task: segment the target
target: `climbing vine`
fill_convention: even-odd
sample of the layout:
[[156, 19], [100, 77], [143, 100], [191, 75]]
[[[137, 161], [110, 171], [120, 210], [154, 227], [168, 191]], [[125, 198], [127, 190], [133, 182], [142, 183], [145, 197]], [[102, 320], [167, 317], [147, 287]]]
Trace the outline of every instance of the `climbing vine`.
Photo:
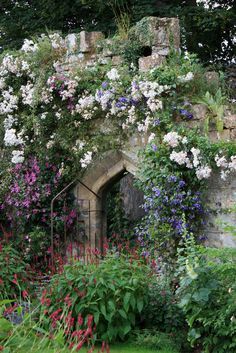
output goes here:
[[[149, 134], [149, 144], [142, 157], [144, 161], [140, 174], [140, 184], [146, 195], [145, 207], [150, 216], [143, 233], [153, 233], [155, 239], [160, 239], [159, 246], [166, 246], [166, 239], [172, 239], [174, 244], [181, 236], [184, 226], [192, 233], [202, 225], [205, 212], [202, 192], [206, 180], [211, 176], [214, 169], [219, 167], [223, 181], [228, 175], [236, 170], [235, 144], [210, 144], [208, 140], [186, 130], [183, 126], [194, 118], [194, 102], [203, 98], [210, 117], [215, 97], [224, 105], [224, 99], [220, 99], [220, 80], [214, 84], [207, 82], [204, 77], [205, 72], [194, 55], [186, 54], [182, 56], [173, 51], [162, 66], [141, 74], [132, 63], [121, 65], [118, 69], [105, 60], [99, 58], [95, 63], [85, 62], [78, 56], [74, 59], [68, 54], [66, 41], [57, 33], [42, 36], [34, 40], [26, 40], [19, 51], [4, 53], [1, 58], [0, 78], [1, 154], [1, 180], [0, 193], [3, 218], [9, 217], [9, 209], [18, 212], [40, 214], [41, 191], [48, 189], [48, 203], [52, 194], [49, 180], [43, 180], [40, 191], [36, 189], [37, 171], [31, 173], [30, 183], [22, 189], [21, 179], [15, 180], [12, 174], [16, 170], [25, 170], [30, 160], [34, 160], [45, 168], [46, 163], [53, 166], [49, 179], [55, 181], [59, 173], [62, 184], [67, 182], [87, 168], [98, 154], [111, 149], [121, 149], [128, 136], [134, 133], [141, 134]], [[34, 189], [35, 201], [31, 204], [23, 197], [19, 202], [13, 194], [13, 202], [9, 202], [8, 188], [15, 194], [20, 190], [30, 194], [29, 185]], [[211, 95], [211, 107], [205, 100]], [[20, 204], [22, 209], [17, 211]], [[47, 196], [44, 192], [43, 199]]]

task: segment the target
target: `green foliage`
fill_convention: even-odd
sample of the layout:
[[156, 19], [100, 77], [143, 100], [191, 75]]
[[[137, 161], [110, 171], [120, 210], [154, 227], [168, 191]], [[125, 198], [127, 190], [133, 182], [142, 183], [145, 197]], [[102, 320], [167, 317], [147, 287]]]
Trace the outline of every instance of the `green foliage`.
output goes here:
[[138, 346], [139, 347], [148, 348], [157, 351], [162, 350], [166, 350], [164, 351], [172, 353], [176, 353], [180, 352], [180, 348], [177, 342], [176, 341], [176, 337], [171, 336], [171, 335], [153, 330], [143, 329], [145, 330], [135, 331], [133, 336], [134, 336], [133, 340], [134, 344]]
[[108, 237], [110, 237], [114, 234], [117, 234], [123, 236], [127, 231], [129, 227], [129, 222], [125, 214], [122, 202], [122, 200], [120, 192], [120, 183], [116, 183], [109, 192], [107, 196], [106, 204], [107, 214], [107, 223]]
[[13, 326], [10, 322], [10, 321], [6, 319], [3, 315], [4, 312], [7, 305], [8, 304], [10, 304], [14, 301], [12, 300], [8, 300], [4, 299], [6, 300], [0, 300], [0, 348], [1, 346], [1, 342], [7, 338], [13, 328]]
[[222, 132], [223, 130], [223, 118], [225, 107], [226, 101], [226, 97], [222, 94], [221, 89], [218, 89], [214, 96], [212, 95], [207, 91], [202, 99], [199, 99], [198, 103], [201, 103], [206, 105], [211, 114], [209, 119], [214, 121], [218, 132]]
[[70, 309], [75, 320], [79, 314], [86, 320], [89, 314], [93, 316], [96, 327], [95, 338], [102, 340], [111, 342], [118, 339], [124, 340], [135, 325], [137, 319], [142, 312], [147, 302], [148, 276], [150, 271], [147, 266], [143, 264], [138, 260], [120, 255], [113, 255], [107, 255], [103, 261], [98, 264], [84, 264], [77, 262], [71, 265], [66, 265], [64, 273], [56, 275], [52, 278], [51, 288], [49, 292], [49, 297], [52, 301], [49, 310], [49, 315], [64, 304], [64, 299], [66, 295], [71, 298], [72, 304]]
[[26, 270], [26, 265], [23, 260], [21, 254], [16, 249], [9, 245], [0, 246], [1, 247], [0, 254], [0, 300], [7, 298], [12, 299], [16, 298], [20, 298], [21, 292], [27, 288], [28, 283], [26, 283], [28, 276]]
[[235, 249], [217, 249], [195, 248], [193, 241], [188, 241], [184, 251], [187, 257], [180, 256], [180, 263], [182, 271], [180, 278], [180, 287], [177, 292], [180, 297], [180, 306], [184, 311], [189, 327], [188, 337], [192, 345], [202, 345], [205, 352], [223, 353], [226, 352], [235, 352], [236, 342], [236, 322], [235, 318], [236, 302], [235, 290], [236, 268], [236, 253]]
[[144, 319], [145, 327], [150, 328], [154, 328], [159, 331], [176, 334], [180, 335], [185, 328], [185, 322], [182, 310], [178, 307], [175, 296], [175, 279], [165, 273], [165, 274], [155, 277], [153, 281], [150, 284], [148, 302], [148, 304], [145, 309], [143, 317]]

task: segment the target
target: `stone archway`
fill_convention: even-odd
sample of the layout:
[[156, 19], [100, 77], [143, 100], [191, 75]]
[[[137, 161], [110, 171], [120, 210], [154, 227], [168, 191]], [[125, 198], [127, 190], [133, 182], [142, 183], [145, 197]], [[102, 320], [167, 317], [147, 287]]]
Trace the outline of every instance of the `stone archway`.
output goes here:
[[84, 224], [84, 229], [86, 237], [86, 246], [95, 249], [95, 248], [102, 249], [104, 241], [106, 237], [106, 214], [104, 211], [104, 205], [107, 188], [121, 178], [125, 172], [129, 172], [130, 174], [135, 175], [137, 168], [137, 157], [136, 153], [130, 153], [122, 151], [110, 151], [105, 154], [95, 161], [86, 172], [82, 180], [83, 186], [80, 182], [75, 189], [76, 197], [80, 205], [81, 213], [80, 217]]

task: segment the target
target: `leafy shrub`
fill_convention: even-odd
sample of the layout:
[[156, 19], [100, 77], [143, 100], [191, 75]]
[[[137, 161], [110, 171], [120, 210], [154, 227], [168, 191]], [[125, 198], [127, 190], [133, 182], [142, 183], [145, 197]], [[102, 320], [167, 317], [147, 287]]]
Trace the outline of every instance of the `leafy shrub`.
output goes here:
[[212, 249], [198, 248], [194, 250], [192, 247], [187, 253], [187, 258], [181, 258], [181, 261], [185, 261], [185, 268], [181, 278], [180, 285], [178, 292], [181, 298], [180, 305], [184, 312], [189, 326], [188, 338], [193, 346], [199, 344], [203, 346], [204, 352], [225, 353], [236, 352], [236, 321], [235, 317], [236, 307], [236, 249]]
[[148, 348], [152, 349], [156, 351], [157, 350], [165, 350], [166, 353], [178, 353], [179, 349], [178, 344], [176, 346], [176, 340], [175, 342], [171, 336], [171, 335], [161, 332], [150, 330], [142, 330], [134, 333], [134, 344], [143, 348]]
[[144, 311], [144, 315], [145, 327], [155, 328], [161, 331], [168, 332], [174, 332], [178, 331], [183, 327], [185, 322], [184, 317], [182, 310], [178, 306], [176, 300], [174, 291], [173, 284], [168, 276], [165, 275], [158, 277], [151, 284], [149, 289], [148, 298], [148, 304]]
[[0, 246], [0, 299], [11, 298], [11, 299], [19, 297], [22, 291], [27, 289], [26, 278], [27, 278], [26, 265], [22, 259], [22, 258], [17, 250], [8, 245]]
[[[184, 314], [181, 308], [179, 308], [175, 292], [177, 286], [176, 279], [171, 272], [155, 277], [154, 277], [149, 287], [148, 298], [148, 303], [143, 314], [143, 325], [147, 330], [148, 334], [145, 339], [148, 343], [155, 342], [160, 346], [164, 342], [162, 338], [167, 338], [167, 340], [173, 339], [175, 343], [174, 347], [183, 350], [185, 353], [189, 351], [190, 347], [187, 341], [187, 335], [186, 331], [187, 325]], [[146, 330], [143, 331], [146, 336]]]
[[135, 326], [136, 320], [143, 310], [147, 302], [148, 285], [150, 268], [138, 259], [122, 255], [107, 255], [104, 260], [99, 263], [95, 263], [85, 264], [80, 262], [76, 262], [70, 265], [66, 265], [63, 273], [55, 275], [52, 279], [51, 287], [48, 293], [44, 293], [42, 302], [47, 306], [48, 319], [47, 323], [50, 324], [50, 316], [58, 310], [67, 304], [70, 311], [70, 317], [74, 318], [76, 323], [79, 316], [83, 318], [86, 324], [91, 314], [96, 326], [95, 338], [110, 342], [116, 339], [124, 339], [131, 330]]

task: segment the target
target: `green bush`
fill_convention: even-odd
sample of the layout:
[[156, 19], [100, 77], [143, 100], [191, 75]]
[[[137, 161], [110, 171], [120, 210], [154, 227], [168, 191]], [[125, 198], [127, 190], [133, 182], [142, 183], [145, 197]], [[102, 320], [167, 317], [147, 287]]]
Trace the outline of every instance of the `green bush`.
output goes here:
[[144, 316], [145, 327], [155, 328], [161, 331], [168, 332], [173, 332], [182, 328], [185, 322], [184, 317], [182, 310], [178, 307], [175, 296], [174, 291], [174, 285], [171, 280], [171, 278], [166, 275], [162, 275], [155, 278], [150, 285], [150, 289], [148, 295], [148, 304], [145, 309]]
[[70, 265], [66, 265], [63, 273], [55, 275], [52, 279], [51, 287], [46, 296], [44, 293], [43, 303], [46, 303], [48, 314], [48, 324], [50, 324], [50, 316], [57, 310], [65, 307], [66, 302], [76, 323], [79, 315], [83, 318], [85, 325], [88, 320], [88, 316], [92, 315], [96, 328], [94, 337], [97, 339], [110, 342], [120, 338], [122, 341], [135, 326], [136, 322], [147, 302], [148, 287], [150, 268], [140, 260], [135, 258], [119, 254], [108, 255], [101, 262], [97, 263], [84, 264], [78, 261]]
[[[183, 311], [178, 305], [177, 299], [175, 294], [176, 286], [176, 278], [172, 275], [167, 273], [160, 276], [155, 276], [149, 286], [148, 299], [148, 304], [145, 308], [143, 315], [143, 324], [148, 333], [146, 339], [148, 343], [153, 341], [162, 344], [162, 337], [172, 338], [175, 342], [175, 348], [183, 349], [185, 353], [189, 351], [189, 344], [187, 341], [187, 325]], [[151, 332], [155, 332], [154, 336], [149, 334]], [[144, 332], [146, 336], [145, 330]]]
[[7, 298], [13, 299], [17, 298], [21, 295], [22, 291], [28, 289], [27, 278], [26, 265], [22, 259], [19, 252], [15, 249], [9, 245], [3, 245], [2, 247], [0, 243], [1, 248], [0, 253], [0, 300]]
[[175, 343], [177, 342], [171, 337], [171, 335], [161, 332], [149, 330], [143, 330], [135, 332], [134, 333], [134, 337], [133, 339], [134, 345], [139, 346], [143, 348], [148, 348], [157, 351], [161, 350], [165, 350], [166, 352], [177, 353], [179, 352], [179, 345]]
[[191, 251], [187, 250], [187, 257], [181, 259], [182, 265], [185, 260], [185, 267], [180, 282], [180, 287], [177, 294], [181, 297], [180, 305], [184, 312], [189, 326], [188, 338], [192, 345], [201, 345], [206, 353], [212, 352], [217, 353], [232, 353], [236, 351], [236, 320], [235, 316], [236, 310], [236, 249], [218, 249], [196, 248], [195, 251], [192, 247]]

